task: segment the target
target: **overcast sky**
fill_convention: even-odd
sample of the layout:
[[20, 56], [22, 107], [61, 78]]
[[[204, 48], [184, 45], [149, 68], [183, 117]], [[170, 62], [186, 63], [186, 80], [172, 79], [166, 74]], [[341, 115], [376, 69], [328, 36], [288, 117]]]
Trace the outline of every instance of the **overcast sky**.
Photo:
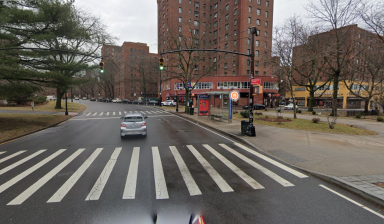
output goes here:
[[[150, 53], [157, 53], [157, 0], [110, 0], [101, 2], [92, 0], [76, 0], [75, 4], [80, 7], [93, 14], [100, 17], [107, 26], [107, 30], [118, 39], [116, 45], [121, 46], [124, 41], [137, 42], [145, 43], [150, 46]], [[286, 19], [294, 14], [302, 15], [306, 15], [303, 5], [307, 4], [310, 0], [274, 0], [274, 25], [281, 24]]]

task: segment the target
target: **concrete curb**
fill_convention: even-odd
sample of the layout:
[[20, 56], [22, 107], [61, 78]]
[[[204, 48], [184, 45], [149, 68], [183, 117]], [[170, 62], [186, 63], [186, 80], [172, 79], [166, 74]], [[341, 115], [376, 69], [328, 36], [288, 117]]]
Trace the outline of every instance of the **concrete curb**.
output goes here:
[[304, 172], [317, 177], [327, 182], [333, 183], [341, 188], [357, 195], [369, 201], [382, 207], [384, 207], [384, 201], [377, 197], [367, 192], [363, 189], [360, 189], [352, 184], [337, 177], [317, 172], [299, 167], [295, 165], [282, 160], [281, 159], [262, 150], [247, 140], [239, 136], [237, 136], [206, 124], [204, 123], [200, 123], [196, 120], [187, 116], [180, 115], [176, 113], [171, 111], [166, 111], [173, 114], [184, 118], [190, 121], [196, 122], [198, 124], [205, 127], [232, 138], [237, 140], [242, 143], [250, 147], [254, 148], [263, 153], [275, 159], [282, 163], [286, 164]]
[[73, 115], [68, 115], [68, 118], [65, 119], [59, 122], [57, 122], [53, 124], [49, 125], [39, 129], [26, 133], [19, 136], [2, 141], [0, 141], [0, 144], [4, 144], [17, 139], [33, 134], [38, 132], [49, 128], [54, 127], [73, 118], [73, 117], [78, 116], [86, 110], [87, 110], [87, 106], [85, 105], [84, 104], [85, 108], [86, 109], [84, 109], [76, 115], [72, 116]]

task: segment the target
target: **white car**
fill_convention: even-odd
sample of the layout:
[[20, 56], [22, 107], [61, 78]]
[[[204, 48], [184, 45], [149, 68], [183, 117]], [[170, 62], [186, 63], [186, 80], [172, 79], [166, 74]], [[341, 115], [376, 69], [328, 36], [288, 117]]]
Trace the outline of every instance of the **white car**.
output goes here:
[[177, 103], [173, 100], [167, 100], [163, 102], [161, 102], [162, 106], [175, 106], [176, 104]]
[[85, 97], [83, 97], [82, 100], [87, 100], [87, 98]]
[[112, 102], [115, 103], [122, 103], [122, 100], [119, 98], [115, 98], [117, 99], [113, 99]]
[[79, 100], [79, 97], [75, 97], [75, 100]]
[[[291, 103], [287, 105], [284, 107], [286, 110], [293, 110], [293, 105], [294, 107], [293, 103]], [[296, 108], [297, 109], [298, 109], [297, 105]]]

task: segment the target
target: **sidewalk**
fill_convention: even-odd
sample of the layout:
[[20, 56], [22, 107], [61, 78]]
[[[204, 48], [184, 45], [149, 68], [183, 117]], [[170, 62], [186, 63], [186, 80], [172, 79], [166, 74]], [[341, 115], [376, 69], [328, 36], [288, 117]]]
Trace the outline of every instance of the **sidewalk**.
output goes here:
[[[0, 113], [5, 113], [26, 114], [40, 114], [57, 115], [65, 115], [65, 112], [58, 112], [42, 111], [28, 111], [8, 110], [0, 110]], [[68, 112], [69, 115], [75, 116], [79, 113], [73, 112]]]
[[[194, 115], [188, 115], [184, 113], [177, 113], [178, 115], [232, 135], [233, 136], [247, 141], [258, 149], [277, 158], [302, 169], [318, 174], [324, 178], [328, 179], [376, 202], [384, 206], [384, 189], [373, 184], [373, 183], [384, 182], [384, 124], [377, 122], [338, 118], [337, 123], [352, 125], [374, 131], [379, 135], [371, 136], [364, 136], [333, 134], [288, 129], [269, 126], [255, 125], [257, 137], [250, 137], [241, 135], [241, 122], [237, 120], [232, 120], [232, 123], [213, 121], [206, 117]], [[312, 119], [314, 116], [298, 114], [298, 118], [305, 119]], [[273, 112], [263, 112], [264, 115], [277, 115]], [[293, 114], [285, 114], [284, 117], [293, 117]], [[324, 121], [327, 118], [320, 118]]]

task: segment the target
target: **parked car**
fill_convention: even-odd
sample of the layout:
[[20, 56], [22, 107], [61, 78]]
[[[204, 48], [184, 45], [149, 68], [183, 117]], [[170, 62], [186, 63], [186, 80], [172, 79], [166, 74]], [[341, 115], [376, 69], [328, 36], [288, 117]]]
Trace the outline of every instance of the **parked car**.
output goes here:
[[[293, 103], [290, 103], [284, 107], [286, 110], [293, 110]], [[297, 109], [298, 109], [297, 105], [296, 108]]]
[[135, 102], [134, 100], [132, 104], [143, 104], [143, 101], [141, 100], [135, 100]]
[[141, 113], [126, 113], [123, 118], [122, 116], [122, 121], [120, 129], [120, 134], [121, 138], [128, 135], [141, 135], [145, 137], [147, 136], [147, 128], [145, 119], [148, 118]]
[[128, 104], [132, 102], [128, 99], [124, 99], [122, 102], [123, 103], [125, 103]]
[[161, 102], [162, 106], [175, 106], [176, 104], [177, 103], [173, 100], [167, 100], [163, 102]]
[[122, 103], [121, 99], [119, 98], [115, 98], [117, 99], [113, 99], [112, 102], [115, 103]]
[[55, 100], [53, 101], [57, 100], [56, 96], [54, 95], [50, 95], [46, 97], [47, 102], [49, 100]]
[[85, 97], [83, 97], [82, 100], [87, 100], [87, 98]]
[[96, 99], [94, 98], [90, 98], [90, 101], [96, 101]]
[[[259, 104], [257, 104], [257, 103], [253, 105], [253, 108], [256, 110], [264, 110], [265, 109], [265, 105]], [[248, 110], [249, 109], [249, 105], [245, 105], [244, 107], [243, 105], [243, 109]]]
[[79, 100], [79, 97], [75, 97], [75, 100]]
[[160, 103], [158, 101], [154, 100], [150, 100], [148, 103], [148, 104], [153, 105], [157, 105]]
[[97, 101], [99, 102], [103, 102], [104, 98], [100, 97], [99, 97]]
[[102, 102], [110, 102], [112, 101], [108, 98], [104, 98]]

